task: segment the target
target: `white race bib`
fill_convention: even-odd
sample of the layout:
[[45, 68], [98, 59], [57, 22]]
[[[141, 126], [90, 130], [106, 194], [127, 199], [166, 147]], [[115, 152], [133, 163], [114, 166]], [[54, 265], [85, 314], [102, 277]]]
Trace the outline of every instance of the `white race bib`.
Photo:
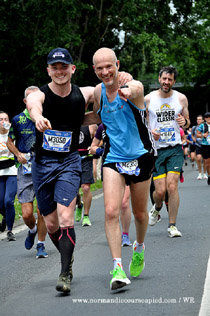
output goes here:
[[138, 166], [138, 160], [134, 159], [136, 160], [134, 160], [127, 162], [116, 163], [116, 166], [120, 174], [121, 173], [122, 173], [130, 175], [134, 175], [138, 176], [140, 173], [140, 168]]
[[43, 138], [43, 143], [42, 147], [46, 150], [60, 152], [69, 152], [72, 139], [72, 132], [61, 131], [51, 130], [45, 130], [44, 135], [43, 133], [44, 140]]
[[31, 174], [31, 171], [32, 163], [30, 162], [27, 163], [22, 165], [23, 167], [23, 172], [24, 176], [26, 174]]
[[176, 139], [175, 136], [175, 131], [173, 127], [164, 127], [166, 128], [161, 128], [160, 131], [160, 135], [159, 142], [162, 143], [174, 143]]

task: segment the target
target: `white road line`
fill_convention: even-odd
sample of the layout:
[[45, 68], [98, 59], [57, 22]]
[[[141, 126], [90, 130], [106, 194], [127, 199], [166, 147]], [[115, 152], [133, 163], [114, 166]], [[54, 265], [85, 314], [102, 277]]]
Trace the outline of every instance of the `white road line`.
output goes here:
[[208, 261], [206, 277], [205, 281], [203, 294], [201, 304], [199, 315], [200, 316], [210, 316], [210, 282], [210, 255]]
[[104, 194], [102, 193], [99, 194], [94, 196], [93, 199], [97, 199], [102, 197]]
[[[17, 226], [12, 229], [14, 230], [12, 230], [14, 234], [16, 234], [22, 231], [27, 229], [28, 227], [24, 224]], [[7, 231], [0, 234], [0, 240], [3, 240], [7, 238]], [[96, 200], [97, 199], [102, 197], [103, 195], [103, 193], [101, 193], [96, 195], [92, 198]]]
[[[15, 235], [16, 234], [22, 231], [27, 229], [28, 227], [24, 224], [17, 226], [12, 229], [12, 231]], [[0, 234], [0, 240], [6, 239], [7, 237], [7, 231]]]

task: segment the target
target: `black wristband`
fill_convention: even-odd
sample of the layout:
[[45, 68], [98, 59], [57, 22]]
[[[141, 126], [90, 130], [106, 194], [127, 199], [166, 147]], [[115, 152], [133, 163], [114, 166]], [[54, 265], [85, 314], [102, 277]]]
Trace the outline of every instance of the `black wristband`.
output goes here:
[[183, 126], [189, 125], [188, 124], [188, 122], [186, 118], [185, 119], [185, 124]]
[[123, 85], [119, 87], [121, 88], [119, 89], [125, 88], [129, 88], [129, 86], [127, 85]]

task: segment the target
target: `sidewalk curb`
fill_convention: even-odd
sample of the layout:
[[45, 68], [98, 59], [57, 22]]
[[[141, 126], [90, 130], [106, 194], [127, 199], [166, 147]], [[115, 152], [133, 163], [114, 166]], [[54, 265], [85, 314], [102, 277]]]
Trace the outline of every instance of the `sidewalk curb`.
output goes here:
[[[24, 230], [28, 229], [28, 228], [24, 223], [23, 219], [21, 217], [20, 219], [15, 221], [13, 227], [13, 233], [16, 234]], [[103, 188], [97, 190], [92, 192], [93, 199], [97, 199], [103, 196]], [[5, 232], [1, 233], [0, 234], [0, 240], [3, 240], [7, 238], [7, 229]], [[37, 215], [35, 212], [34, 215], [37, 219]]]

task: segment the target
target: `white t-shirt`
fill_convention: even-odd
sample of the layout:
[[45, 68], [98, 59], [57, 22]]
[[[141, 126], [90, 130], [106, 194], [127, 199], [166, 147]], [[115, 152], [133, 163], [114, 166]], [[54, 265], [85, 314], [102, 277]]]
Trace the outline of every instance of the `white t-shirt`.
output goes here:
[[[14, 156], [9, 150], [6, 144], [8, 139], [8, 134], [0, 134], [0, 161], [8, 160], [8, 158], [14, 158]], [[17, 175], [17, 169], [14, 164], [14, 166], [3, 169], [0, 169], [0, 176], [9, 175]]]
[[150, 103], [148, 108], [149, 114], [149, 123], [151, 130], [158, 128], [160, 132], [160, 136], [159, 140], [155, 142], [156, 149], [165, 148], [169, 146], [173, 147], [178, 144], [182, 144], [180, 134], [180, 128], [176, 120], [178, 113], [182, 113], [182, 107], [179, 101], [178, 96], [178, 92], [174, 90], [172, 96], [168, 98], [161, 98], [157, 95], [157, 90], [150, 93]]

